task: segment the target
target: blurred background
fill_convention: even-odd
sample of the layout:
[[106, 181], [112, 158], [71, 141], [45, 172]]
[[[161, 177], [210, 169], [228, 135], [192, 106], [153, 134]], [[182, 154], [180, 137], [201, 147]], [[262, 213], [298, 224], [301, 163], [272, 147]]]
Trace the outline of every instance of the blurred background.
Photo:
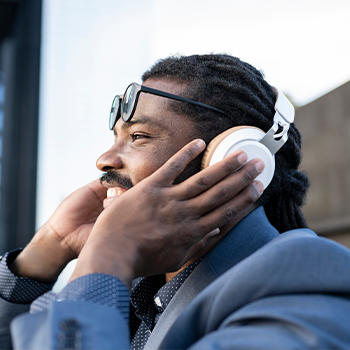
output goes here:
[[267, 81], [285, 92], [297, 107], [296, 123], [302, 131], [304, 153], [303, 168], [310, 174], [312, 185], [304, 211], [311, 228], [350, 247], [350, 86], [348, 82], [350, 78], [350, 0], [215, 0], [178, 0], [174, 1], [156, 0], [0, 0], [0, 252], [26, 245], [35, 232], [49, 217], [61, 201], [73, 191], [100, 176], [95, 164], [97, 158], [113, 144], [113, 136], [107, 125], [110, 106], [114, 95], [122, 93], [130, 82], [140, 82], [141, 74], [158, 59], [174, 54], [227, 53], [237, 56], [264, 71]]

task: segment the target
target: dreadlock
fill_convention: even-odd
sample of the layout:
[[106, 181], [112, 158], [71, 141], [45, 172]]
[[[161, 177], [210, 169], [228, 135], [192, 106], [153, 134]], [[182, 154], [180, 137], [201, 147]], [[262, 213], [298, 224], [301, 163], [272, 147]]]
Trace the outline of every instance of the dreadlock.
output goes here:
[[[220, 133], [232, 127], [240, 125], [250, 125], [255, 126], [267, 132], [273, 124], [274, 108], [276, 97], [272, 88], [265, 80], [263, 74], [251, 65], [240, 60], [239, 58], [224, 54], [209, 54], [209, 55], [175, 56], [160, 60], [142, 76], [142, 80], [153, 79], [162, 79], [186, 84], [182, 96], [219, 108], [224, 111], [226, 116], [211, 110], [190, 104], [174, 101], [170, 102], [175, 112], [185, 115], [195, 121], [196, 127], [207, 144]], [[306, 175], [298, 170], [301, 159], [301, 134], [294, 124], [290, 125], [288, 142], [275, 154], [276, 170], [272, 181], [258, 201], [257, 205], [263, 205], [267, 216], [272, 225], [281, 233], [292, 229], [308, 227], [299, 207], [304, 203], [309, 181]]]

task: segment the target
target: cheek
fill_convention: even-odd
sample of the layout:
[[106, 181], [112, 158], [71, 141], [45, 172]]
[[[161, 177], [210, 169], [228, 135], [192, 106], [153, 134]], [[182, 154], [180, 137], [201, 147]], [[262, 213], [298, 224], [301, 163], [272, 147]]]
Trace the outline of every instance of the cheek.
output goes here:
[[137, 158], [134, 159], [133, 170], [133, 174], [130, 174], [134, 184], [139, 182], [145, 178], [149, 176], [161, 167], [171, 156], [175, 154], [178, 150], [163, 147], [163, 148], [154, 149], [152, 153], [148, 152], [144, 154], [140, 154]]

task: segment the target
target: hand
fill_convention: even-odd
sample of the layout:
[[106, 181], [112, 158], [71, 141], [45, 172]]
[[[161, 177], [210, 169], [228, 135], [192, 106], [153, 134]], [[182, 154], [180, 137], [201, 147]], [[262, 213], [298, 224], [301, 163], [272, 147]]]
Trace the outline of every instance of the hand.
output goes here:
[[173, 181], [181, 173], [188, 163], [203, 151], [205, 145], [202, 140], [195, 140], [188, 144], [153, 174], [116, 199], [98, 218], [92, 232], [80, 254], [76, 268], [72, 275], [71, 280], [90, 273], [104, 273], [117, 276], [129, 287], [133, 278], [178, 270], [188, 260], [216, 244], [218, 240], [254, 208], [253, 204], [263, 191], [261, 182], [251, 182], [264, 168], [263, 162], [257, 159], [250, 162], [237, 171], [246, 161], [247, 157], [242, 151], [238, 151], [216, 164], [205, 169], [178, 185], [173, 185]]
[[43, 282], [49, 283], [55, 281], [67, 263], [78, 256], [90, 233], [97, 218], [103, 210], [103, 201], [106, 197], [106, 189], [100, 183], [99, 178], [76, 191], [68, 197], [62, 202], [48, 221], [41, 227], [28, 245], [20, 254], [12, 264], [10, 269], [18, 276], [31, 278]]

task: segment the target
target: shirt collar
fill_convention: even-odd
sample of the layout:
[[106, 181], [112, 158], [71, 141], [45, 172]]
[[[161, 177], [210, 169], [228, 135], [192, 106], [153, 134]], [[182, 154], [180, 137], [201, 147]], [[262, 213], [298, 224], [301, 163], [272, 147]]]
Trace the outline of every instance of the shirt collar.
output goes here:
[[154, 302], [156, 307], [158, 311], [163, 312], [170, 302], [178, 290], [200, 262], [203, 258], [200, 258], [186, 267], [175, 276], [167, 283], [162, 287], [159, 290], [154, 296]]
[[175, 276], [167, 283], [165, 283], [165, 275], [159, 275], [141, 278], [132, 289], [130, 295], [130, 299], [131, 303], [138, 313], [148, 308], [151, 303], [157, 308], [158, 312], [163, 312], [173, 297], [184, 282], [200, 262], [203, 258], [200, 258], [186, 267]]

